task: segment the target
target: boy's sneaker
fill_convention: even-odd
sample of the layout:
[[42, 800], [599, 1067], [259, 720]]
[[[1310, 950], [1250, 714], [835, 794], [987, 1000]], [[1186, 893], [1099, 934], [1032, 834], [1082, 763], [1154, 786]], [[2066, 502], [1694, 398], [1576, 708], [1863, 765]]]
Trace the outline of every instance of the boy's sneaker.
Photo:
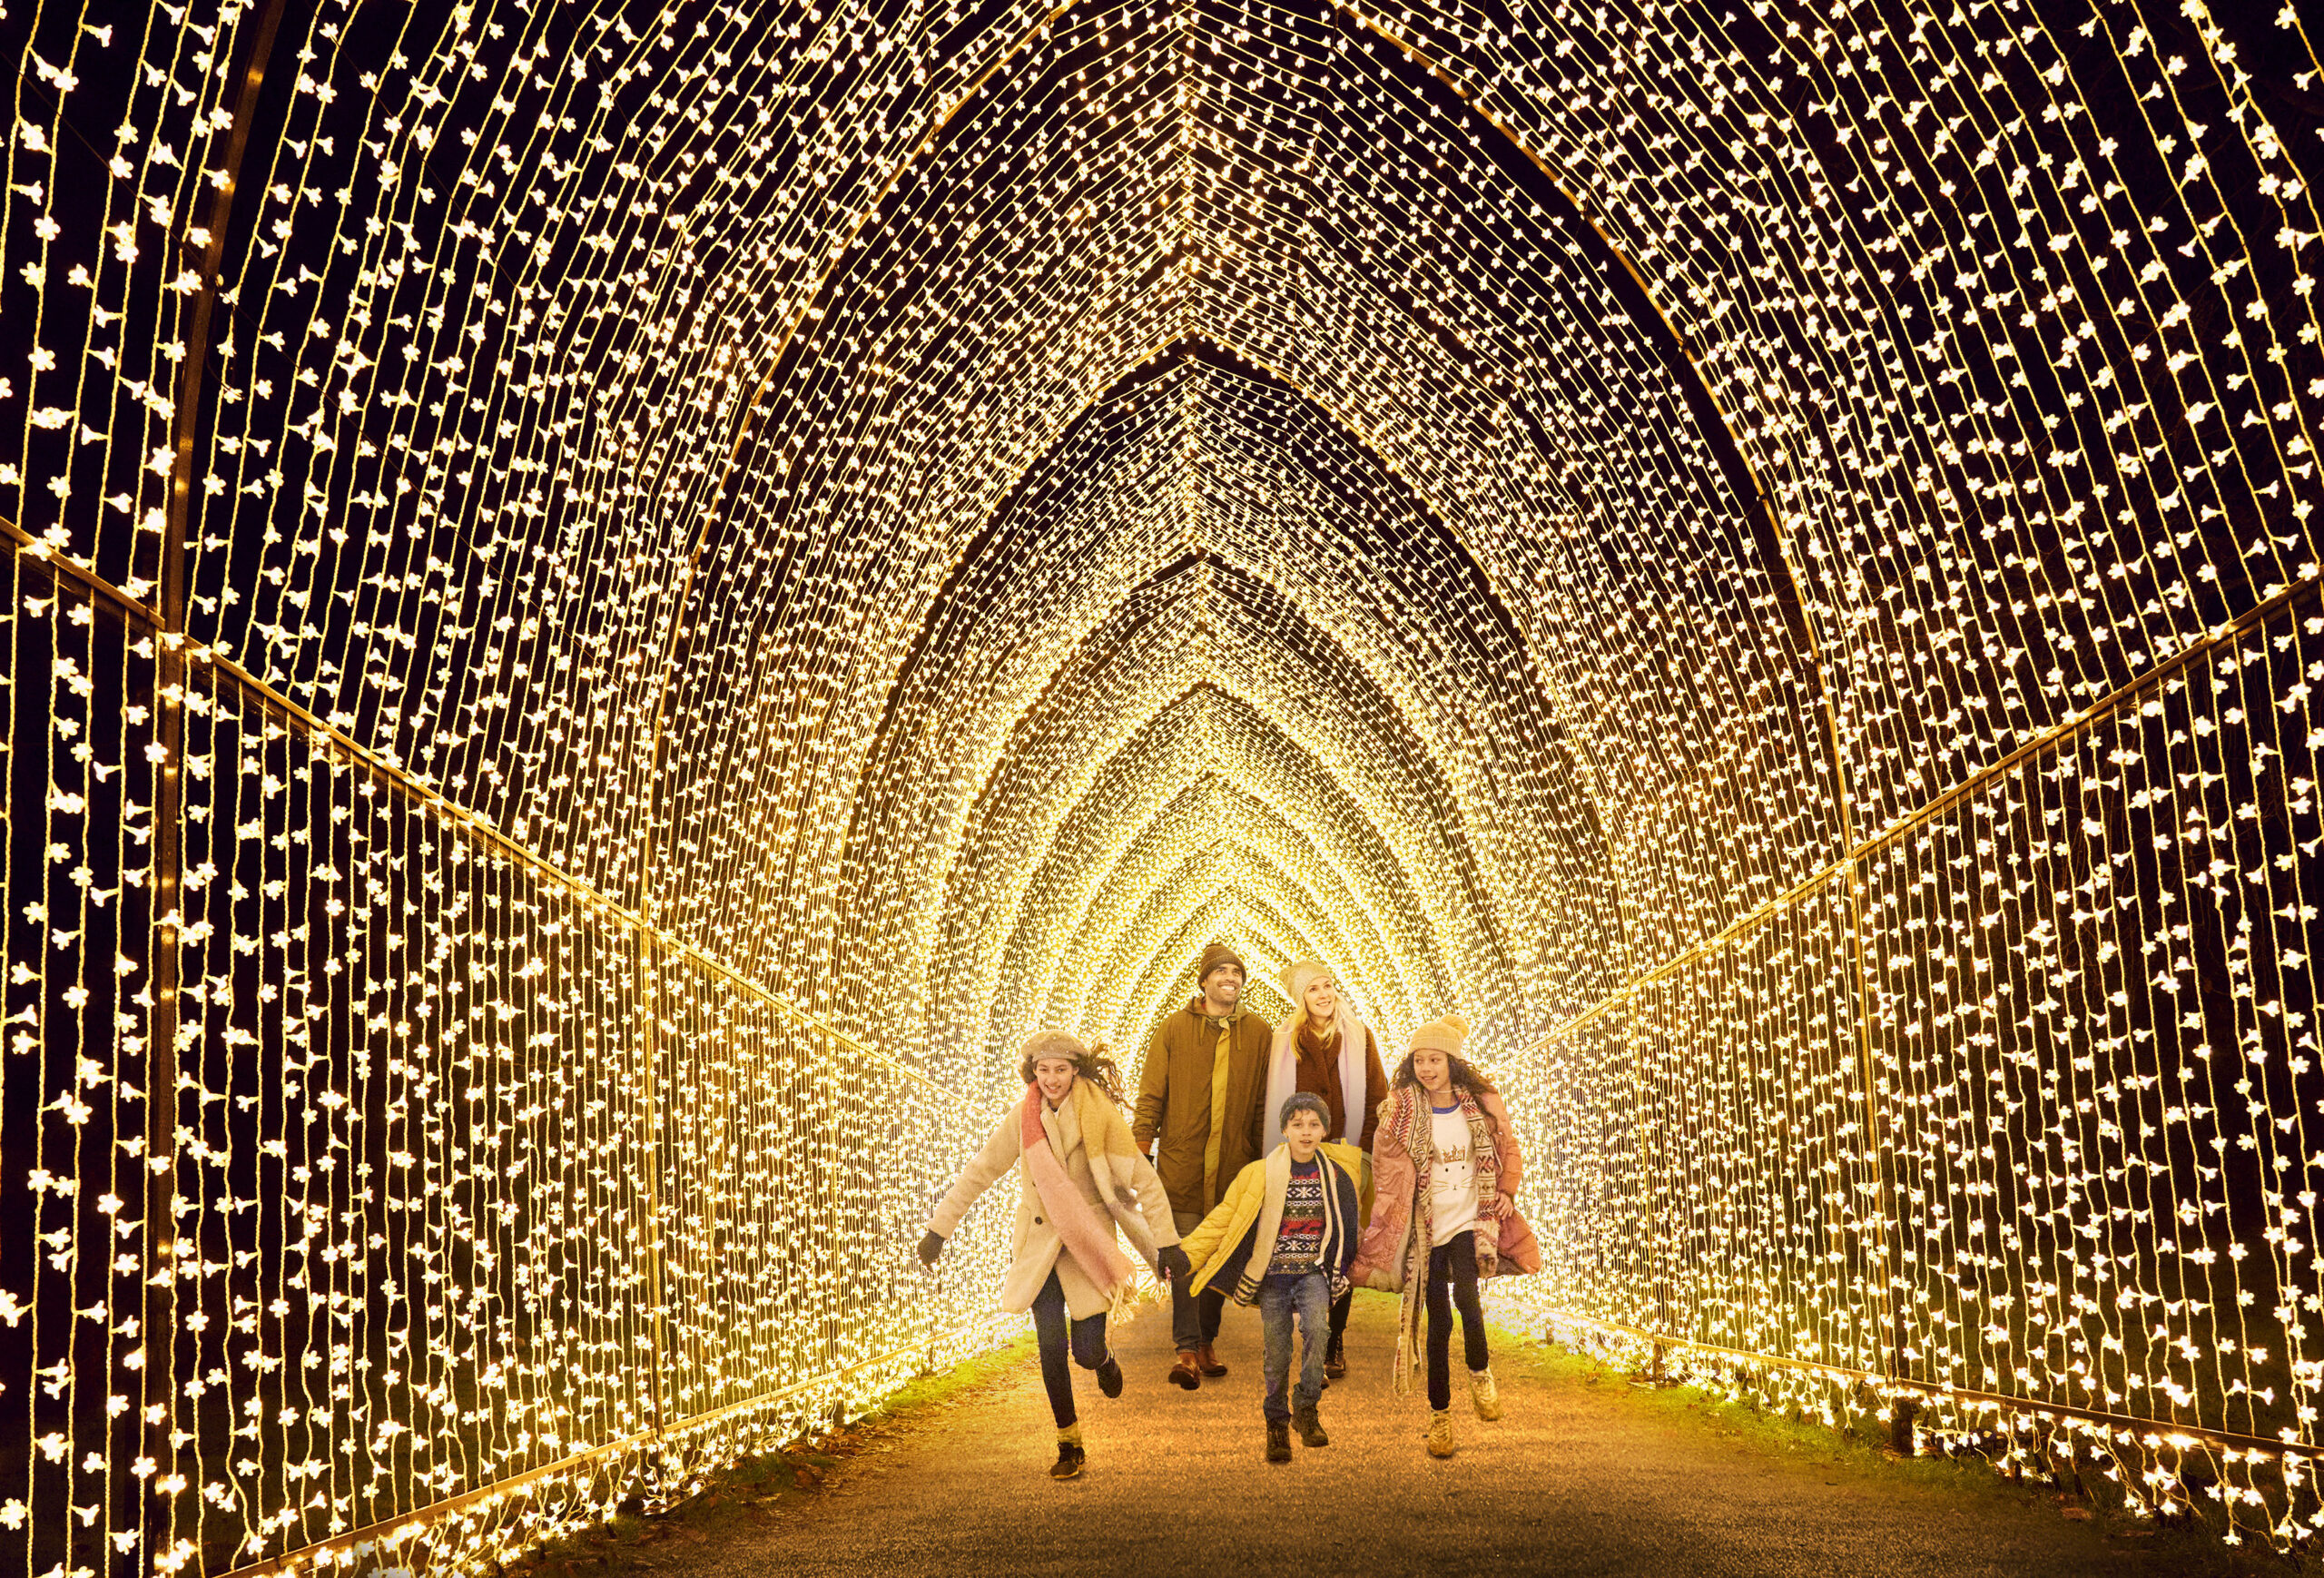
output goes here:
[[1449, 1410], [1432, 1410], [1431, 1424], [1426, 1439], [1427, 1451], [1433, 1457], [1448, 1458], [1453, 1455], [1455, 1449]]
[[1049, 1472], [1054, 1480], [1063, 1481], [1078, 1477], [1082, 1471], [1086, 1458], [1084, 1448], [1079, 1444], [1060, 1441], [1058, 1458]]
[[1497, 1421], [1502, 1417], [1502, 1408], [1490, 1368], [1470, 1372], [1470, 1388], [1474, 1410], [1478, 1418], [1484, 1421]]
[[1269, 1420], [1266, 1426], [1267, 1434], [1266, 1461], [1273, 1463], [1289, 1463], [1292, 1458], [1289, 1438], [1289, 1425], [1286, 1421]]
[[1102, 1394], [1109, 1399], [1119, 1397], [1124, 1386], [1124, 1375], [1117, 1357], [1109, 1353], [1107, 1359], [1096, 1371], [1096, 1376]]
[[1295, 1410], [1292, 1425], [1305, 1446], [1313, 1448], [1329, 1445], [1329, 1437], [1321, 1425], [1315, 1407]]

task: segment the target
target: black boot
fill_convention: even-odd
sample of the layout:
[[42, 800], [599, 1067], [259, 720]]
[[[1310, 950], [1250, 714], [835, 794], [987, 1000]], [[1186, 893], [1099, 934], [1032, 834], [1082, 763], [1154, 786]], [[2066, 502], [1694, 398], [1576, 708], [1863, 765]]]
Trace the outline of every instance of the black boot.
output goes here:
[[1106, 1360], [1096, 1371], [1096, 1376], [1102, 1394], [1109, 1399], [1118, 1397], [1123, 1390], [1124, 1376], [1117, 1358], [1109, 1353]]
[[1289, 1463], [1292, 1457], [1289, 1437], [1289, 1425], [1286, 1421], [1270, 1420], [1266, 1424], [1267, 1437], [1266, 1460], [1271, 1463]]
[[1345, 1360], [1344, 1334], [1334, 1333], [1330, 1337], [1327, 1346], [1324, 1366], [1326, 1379], [1340, 1379], [1345, 1376], [1347, 1368]]
[[1292, 1425], [1305, 1446], [1313, 1448], [1329, 1445], [1329, 1437], [1321, 1425], [1315, 1406], [1295, 1410]]

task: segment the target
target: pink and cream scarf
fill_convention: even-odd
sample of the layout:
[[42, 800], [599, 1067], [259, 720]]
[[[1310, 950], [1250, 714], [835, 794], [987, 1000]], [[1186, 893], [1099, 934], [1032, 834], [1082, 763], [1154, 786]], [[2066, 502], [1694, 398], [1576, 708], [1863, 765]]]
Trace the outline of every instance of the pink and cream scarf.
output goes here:
[[1114, 1317], [1126, 1317], [1135, 1287], [1133, 1264], [1120, 1248], [1115, 1229], [1123, 1231], [1151, 1267], [1157, 1250], [1138, 1201], [1135, 1173], [1137, 1156], [1128, 1125], [1112, 1101], [1087, 1079], [1077, 1079], [1068, 1097], [1108, 1215], [1102, 1217], [1078, 1190], [1054, 1149], [1042, 1121], [1044, 1100], [1038, 1085], [1029, 1085], [1019, 1109], [1021, 1160], [1061, 1244], [1110, 1304]]

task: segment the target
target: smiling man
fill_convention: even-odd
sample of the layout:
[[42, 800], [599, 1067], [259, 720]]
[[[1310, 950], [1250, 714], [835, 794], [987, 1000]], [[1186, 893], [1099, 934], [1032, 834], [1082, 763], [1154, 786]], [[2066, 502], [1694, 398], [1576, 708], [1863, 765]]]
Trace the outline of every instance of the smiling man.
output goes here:
[[[1197, 994], [1185, 1009], [1169, 1013], [1157, 1028], [1143, 1065], [1132, 1128], [1134, 1143], [1151, 1151], [1181, 1233], [1190, 1232], [1217, 1203], [1226, 1187], [1263, 1151], [1263, 1112], [1273, 1031], [1263, 1018], [1243, 1011], [1244, 962], [1230, 948], [1215, 942], [1205, 950], [1197, 964]], [[1225, 1291], [1213, 1289], [1174, 1308], [1174, 1342], [1179, 1355], [1168, 1378], [1188, 1391], [1199, 1386], [1202, 1376], [1226, 1374], [1213, 1351], [1225, 1301]]]

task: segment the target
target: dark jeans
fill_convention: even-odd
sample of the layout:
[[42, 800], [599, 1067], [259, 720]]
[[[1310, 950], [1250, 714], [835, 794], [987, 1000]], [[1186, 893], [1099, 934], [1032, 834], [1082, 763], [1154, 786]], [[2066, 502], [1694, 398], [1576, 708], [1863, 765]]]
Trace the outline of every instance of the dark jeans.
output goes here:
[[1068, 1321], [1065, 1297], [1054, 1269], [1033, 1302], [1031, 1311], [1036, 1328], [1042, 1378], [1057, 1425], [1061, 1430], [1078, 1421], [1067, 1357], [1069, 1345], [1073, 1363], [1093, 1370], [1103, 1366], [1108, 1356], [1106, 1314], [1101, 1313]]
[[1188, 1295], [1183, 1277], [1171, 1282], [1173, 1346], [1178, 1353], [1191, 1352], [1216, 1340], [1226, 1295], [1215, 1287], [1197, 1295]]
[[[1263, 1330], [1265, 1389], [1263, 1414], [1269, 1423], [1289, 1421], [1295, 1410], [1315, 1409], [1324, 1386], [1324, 1336], [1332, 1297], [1327, 1277], [1319, 1270], [1295, 1276], [1270, 1275], [1261, 1281], [1258, 1301]], [[1302, 1335], [1300, 1377], [1285, 1396], [1289, 1378], [1295, 1315]]]
[[[1172, 1317], [1174, 1346], [1178, 1353], [1191, 1352], [1216, 1340], [1227, 1296], [1225, 1289], [1215, 1286], [1197, 1296], [1188, 1296], [1182, 1279], [1172, 1282]], [[1182, 1237], [1192, 1233], [1201, 1219], [1199, 1214], [1176, 1213], [1177, 1229]]]
[[1473, 1232], [1462, 1230], [1449, 1242], [1432, 1249], [1426, 1290], [1428, 1360], [1428, 1395], [1431, 1407], [1441, 1412], [1451, 1405], [1450, 1351], [1453, 1305], [1458, 1305], [1464, 1338], [1466, 1365], [1471, 1371], [1485, 1370], [1490, 1361], [1479, 1292]]

